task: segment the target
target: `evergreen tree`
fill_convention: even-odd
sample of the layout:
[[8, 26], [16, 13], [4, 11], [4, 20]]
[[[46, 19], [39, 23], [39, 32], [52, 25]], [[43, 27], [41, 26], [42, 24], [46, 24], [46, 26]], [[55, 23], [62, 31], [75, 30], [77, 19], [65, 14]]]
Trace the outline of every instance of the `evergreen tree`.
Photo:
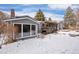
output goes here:
[[39, 10], [36, 14], [35, 19], [39, 21], [45, 21], [45, 18], [43, 13], [39, 8]]
[[68, 7], [66, 10], [64, 17], [64, 22], [65, 28], [75, 27], [74, 26], [76, 25], [75, 16], [72, 9], [70, 8], [72, 7]]

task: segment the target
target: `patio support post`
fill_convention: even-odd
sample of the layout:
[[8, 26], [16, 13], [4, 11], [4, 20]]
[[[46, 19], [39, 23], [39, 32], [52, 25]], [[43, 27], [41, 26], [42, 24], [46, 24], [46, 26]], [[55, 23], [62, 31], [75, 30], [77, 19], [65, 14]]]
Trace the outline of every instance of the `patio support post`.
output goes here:
[[37, 30], [35, 30], [37, 37], [38, 35], [38, 27], [37, 24], [35, 28]]
[[15, 39], [14, 27], [14, 23], [13, 26], [13, 39]]
[[21, 37], [23, 37], [23, 24], [21, 24]]
[[32, 34], [32, 25], [30, 25], [30, 37]]
[[58, 23], [57, 28], [59, 31], [59, 25]]

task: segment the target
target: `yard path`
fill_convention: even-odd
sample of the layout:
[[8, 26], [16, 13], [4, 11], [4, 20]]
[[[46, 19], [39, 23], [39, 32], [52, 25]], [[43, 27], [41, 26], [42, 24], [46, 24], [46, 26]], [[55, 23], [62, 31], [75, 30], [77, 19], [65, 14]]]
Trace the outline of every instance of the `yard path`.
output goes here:
[[12, 54], [17, 54], [15, 53], [20, 54], [18, 53], [26, 54], [24, 53], [30, 54], [35, 53], [39, 54], [43, 53], [41, 54], [50, 53], [54, 53], [55, 54], [62, 53], [66, 54], [67, 53], [71, 54], [72, 53], [77, 53], [75, 54], [79, 53], [79, 37], [78, 36], [76, 37], [71, 37], [67, 34], [70, 32], [59, 32], [58, 34], [54, 33], [55, 34], [49, 34], [47, 35], [43, 38], [30, 38], [25, 40], [21, 40], [17, 42], [6, 45], [3, 45], [1, 50], [0, 48], [0, 53], [1, 53], [5, 54], [3, 53], [7, 54], [11, 53]]

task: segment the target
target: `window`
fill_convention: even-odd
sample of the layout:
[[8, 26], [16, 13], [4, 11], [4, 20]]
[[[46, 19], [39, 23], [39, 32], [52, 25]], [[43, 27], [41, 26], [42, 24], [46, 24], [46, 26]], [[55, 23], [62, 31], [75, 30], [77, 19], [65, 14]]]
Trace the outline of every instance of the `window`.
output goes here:
[[24, 23], [23, 28], [23, 36], [29, 36], [30, 34], [30, 25], [25, 25]]

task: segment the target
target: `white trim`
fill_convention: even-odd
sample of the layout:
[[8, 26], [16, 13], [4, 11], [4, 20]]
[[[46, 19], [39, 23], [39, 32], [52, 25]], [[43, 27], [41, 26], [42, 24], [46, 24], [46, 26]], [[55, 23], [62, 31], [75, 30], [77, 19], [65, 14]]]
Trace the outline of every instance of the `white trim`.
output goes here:
[[36, 25], [38, 24], [33, 24], [29, 23], [31, 24], [27, 23], [12, 23], [15, 24], [23, 24], [32, 25]]
[[38, 35], [38, 27], [39, 26], [35, 25], [35, 31], [36, 33], [34, 34]]
[[32, 25], [30, 23], [30, 37], [32, 34]]
[[23, 24], [21, 24], [21, 37], [23, 37]]
[[15, 38], [14, 27], [14, 23], [13, 26], [13, 40]]

